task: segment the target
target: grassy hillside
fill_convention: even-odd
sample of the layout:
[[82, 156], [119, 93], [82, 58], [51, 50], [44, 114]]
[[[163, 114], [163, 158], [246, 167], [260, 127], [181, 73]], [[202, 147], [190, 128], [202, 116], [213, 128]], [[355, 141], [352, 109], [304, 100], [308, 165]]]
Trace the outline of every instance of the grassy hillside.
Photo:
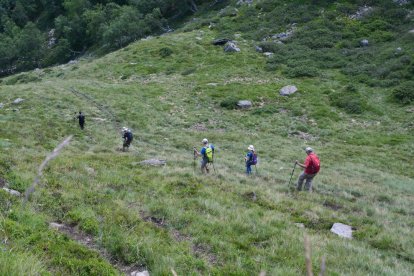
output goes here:
[[[211, 45], [212, 40], [223, 35], [225, 28], [211, 30], [207, 26], [187, 24], [182, 31], [140, 41], [100, 59], [84, 58], [73, 64], [33, 71], [3, 79], [0, 85], [0, 102], [6, 104], [0, 111], [0, 177], [8, 182], [10, 188], [23, 192], [30, 186], [44, 157], [67, 136], [73, 133], [74, 139], [47, 168], [38, 187], [25, 208], [20, 200], [0, 190], [0, 275], [43, 274], [113, 275], [135, 270], [148, 270], [155, 275], [168, 275], [173, 268], [178, 274], [252, 275], [264, 271], [271, 275], [304, 275], [303, 233], [309, 235], [312, 243], [314, 272], [318, 272], [322, 255], [326, 257], [327, 274], [332, 275], [412, 275], [414, 271], [414, 237], [413, 233], [414, 175], [412, 168], [414, 152], [412, 105], [402, 105], [393, 101], [391, 95], [394, 86], [373, 86], [345, 73], [341, 68], [317, 68], [319, 74], [309, 77], [286, 74], [287, 64], [268, 70], [278, 52], [270, 59], [255, 51], [256, 38], [240, 31], [238, 22], [228, 22], [227, 28], [242, 35], [237, 40], [241, 53], [225, 53], [221, 47]], [[294, 161], [305, 159], [302, 147], [311, 145], [321, 158], [322, 171], [315, 179], [313, 194], [294, 192], [287, 186]], [[198, 147], [205, 136], [217, 147], [215, 173], [204, 177], [193, 165], [193, 146]], [[259, 175], [251, 177], [244, 176], [243, 157], [249, 144], [254, 144], [260, 154]], [[48, 228], [48, 222], [60, 222], [81, 236], [90, 238], [89, 246], [84, 246], [71, 236]], [[328, 231], [336, 221], [355, 227], [354, 240], [345, 240]], [[120, 129], [124, 125], [134, 130], [135, 139], [129, 152], [121, 152]], [[137, 162], [150, 158], [167, 159], [167, 166], [159, 168], [139, 166]], [[300, 91], [288, 97], [279, 96], [279, 88], [289, 84], [295, 84]], [[73, 117], [81, 109], [87, 116], [86, 130], [81, 131]], [[254, 106], [249, 110], [233, 109], [235, 100], [252, 100]], [[361, 112], [342, 104], [350, 102], [354, 98]], [[10, 103], [18, 97], [26, 100], [17, 106]], [[304, 140], [297, 136], [304, 132], [313, 139]], [[409, 57], [413, 58], [412, 49], [404, 46]], [[392, 44], [382, 44], [378, 49], [382, 51]], [[224, 17], [224, 20], [238, 20], [239, 17]], [[300, 228], [294, 223], [304, 223], [305, 229]], [[405, 44], [413, 40], [407, 35]]]

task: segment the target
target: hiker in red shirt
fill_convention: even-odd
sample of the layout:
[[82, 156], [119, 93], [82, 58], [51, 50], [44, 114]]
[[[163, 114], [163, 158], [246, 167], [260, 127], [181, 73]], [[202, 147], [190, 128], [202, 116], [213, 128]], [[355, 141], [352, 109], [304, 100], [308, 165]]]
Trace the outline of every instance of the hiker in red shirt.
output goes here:
[[320, 169], [320, 162], [318, 156], [316, 155], [311, 147], [307, 147], [305, 150], [308, 156], [307, 157], [304, 164], [299, 163], [296, 159], [296, 164], [303, 168], [304, 168], [304, 170], [299, 177], [298, 181], [297, 188], [300, 192], [302, 189], [303, 182], [306, 178], [305, 186], [305, 190], [312, 191], [312, 183], [313, 179], [319, 171]]

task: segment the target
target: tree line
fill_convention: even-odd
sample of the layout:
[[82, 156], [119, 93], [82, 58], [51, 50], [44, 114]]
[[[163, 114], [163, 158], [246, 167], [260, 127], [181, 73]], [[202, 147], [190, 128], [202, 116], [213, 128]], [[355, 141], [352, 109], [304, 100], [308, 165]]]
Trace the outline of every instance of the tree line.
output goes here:
[[218, 2], [225, 2], [227, 1], [197, 0], [118, 0], [114, 1], [102, 0], [0, 0], [0, 76], [20, 71], [44, 67], [65, 62], [88, 51], [103, 53], [123, 47], [136, 40], [149, 35], [169, 31], [169, 22], [181, 19], [198, 11], [199, 7], [204, 5], [211, 6]]

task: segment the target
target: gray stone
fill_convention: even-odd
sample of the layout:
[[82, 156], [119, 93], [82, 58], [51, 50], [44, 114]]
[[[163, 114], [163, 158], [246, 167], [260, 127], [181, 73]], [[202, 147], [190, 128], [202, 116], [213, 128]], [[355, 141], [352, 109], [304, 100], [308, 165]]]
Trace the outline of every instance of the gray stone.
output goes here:
[[0, 108], [1, 110], [4, 106], [4, 104], [2, 103], [0, 103]]
[[293, 94], [298, 90], [296, 86], [292, 85], [287, 85], [289, 86], [286, 86], [280, 89], [280, 95], [285, 96], [287, 96]]
[[235, 4], [240, 5], [249, 5], [249, 6], [253, 4], [253, 0], [240, 0]]
[[299, 228], [305, 228], [305, 225], [302, 223], [295, 223], [295, 227], [296, 226]]
[[147, 271], [134, 271], [130, 273], [130, 276], [150, 276], [149, 272]]
[[252, 107], [252, 102], [247, 100], [240, 100], [239, 102], [238, 100], [237, 106], [242, 109], [247, 109]]
[[394, 3], [401, 6], [404, 5], [410, 4], [408, 3], [411, 1], [407, 0], [393, 0]]
[[352, 237], [352, 233], [353, 231], [351, 226], [345, 224], [339, 223], [334, 223], [330, 231], [342, 237], [351, 239]]
[[62, 224], [52, 222], [50, 223], [49, 224], [49, 228], [53, 229], [58, 230], [64, 227], [64, 225]]
[[234, 42], [227, 42], [224, 48], [224, 51], [227, 52], [239, 52], [241, 51]]
[[414, 29], [413, 29], [408, 32], [414, 34]]
[[25, 100], [21, 98], [18, 98], [14, 100], [13, 103], [14, 104], [19, 104], [24, 101], [25, 101]]
[[349, 16], [350, 19], [356, 19], [358, 20], [363, 18], [373, 11], [373, 8], [368, 6], [362, 6], [364, 7], [360, 7], [356, 13]]
[[134, 165], [143, 165], [158, 166], [162, 166], [166, 165], [166, 160], [156, 159], [147, 159], [149, 160], [145, 160], [140, 162], [131, 163]]
[[257, 52], [262, 53], [263, 52], [263, 48], [259, 46], [255, 46], [256, 53]]
[[4, 190], [10, 194], [14, 196], [21, 196], [21, 193], [15, 190], [14, 190], [4, 187], [3, 190]]
[[262, 54], [267, 57], [270, 57], [274, 54], [270, 52], [266, 52]]
[[360, 41], [360, 45], [363, 47], [365, 47], [369, 46], [369, 41], [366, 39], [364, 39]]

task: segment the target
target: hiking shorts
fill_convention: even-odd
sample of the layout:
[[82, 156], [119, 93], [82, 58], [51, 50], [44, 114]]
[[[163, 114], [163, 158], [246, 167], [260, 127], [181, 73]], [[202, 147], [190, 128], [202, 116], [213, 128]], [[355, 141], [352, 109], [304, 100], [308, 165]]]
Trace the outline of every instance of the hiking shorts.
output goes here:
[[201, 169], [203, 169], [207, 167], [208, 163], [208, 159], [204, 158], [201, 160]]

